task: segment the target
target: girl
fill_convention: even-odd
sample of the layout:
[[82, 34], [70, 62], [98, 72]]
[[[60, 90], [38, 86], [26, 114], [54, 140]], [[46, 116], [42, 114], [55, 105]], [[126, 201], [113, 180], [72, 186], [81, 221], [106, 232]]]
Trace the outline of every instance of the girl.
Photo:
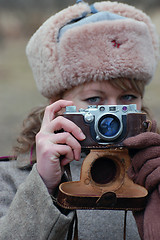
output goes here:
[[[24, 128], [18, 139], [19, 145], [15, 148], [17, 157], [16, 161], [5, 162], [1, 163], [1, 189], [0, 202], [1, 206], [0, 233], [1, 239], [66, 239], [70, 239], [70, 227], [75, 215], [75, 211], [69, 211], [59, 207], [56, 201], [57, 192], [59, 184], [64, 181], [64, 172], [66, 164], [71, 163], [71, 170], [74, 180], [79, 179], [79, 173], [82, 161], [81, 156], [81, 147], [80, 142], [86, 138], [85, 134], [75, 123], [60, 116], [66, 106], [76, 105], [77, 109], [85, 108], [89, 105], [107, 105], [136, 104], [138, 109], [147, 113], [150, 118], [148, 111], [143, 105], [143, 98], [145, 86], [153, 78], [158, 58], [158, 38], [150, 18], [144, 13], [131, 6], [115, 2], [98, 2], [90, 6], [82, 1], [77, 1], [77, 4], [67, 8], [47, 20], [32, 37], [27, 46], [27, 55], [39, 90], [48, 99], [50, 104], [45, 108], [35, 109], [24, 122]], [[155, 122], [153, 120], [151, 131], [129, 138], [124, 141], [127, 148], [136, 150], [132, 157], [129, 175], [135, 182], [147, 188], [149, 192], [149, 196], [145, 210], [133, 213], [137, 223], [138, 231], [131, 213], [128, 217], [128, 228], [127, 235], [129, 239], [159, 239], [160, 235], [159, 226], [159, 179], [160, 137], [157, 131]], [[89, 211], [78, 211], [79, 226], [79, 239], [123, 239], [123, 227], [122, 223], [123, 211], [103, 211], [91, 210]], [[62, 128], [65, 132], [59, 132]]]

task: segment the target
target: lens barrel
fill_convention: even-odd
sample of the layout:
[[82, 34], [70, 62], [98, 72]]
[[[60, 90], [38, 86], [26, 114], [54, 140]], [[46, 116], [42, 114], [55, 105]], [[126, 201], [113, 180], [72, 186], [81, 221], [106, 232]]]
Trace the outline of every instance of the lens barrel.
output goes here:
[[104, 114], [98, 121], [97, 130], [101, 138], [108, 141], [111, 141], [115, 139], [120, 135], [122, 128], [121, 122], [118, 117], [112, 114]]

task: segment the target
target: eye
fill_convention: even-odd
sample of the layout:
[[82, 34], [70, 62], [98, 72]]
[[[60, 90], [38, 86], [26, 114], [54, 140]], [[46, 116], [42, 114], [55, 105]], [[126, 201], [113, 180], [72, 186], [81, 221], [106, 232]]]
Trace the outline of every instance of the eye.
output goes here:
[[93, 96], [95, 97], [91, 97], [84, 100], [89, 104], [99, 104], [101, 100], [101, 98], [97, 96]]
[[125, 95], [124, 95], [121, 97], [123, 101], [126, 101], [131, 102], [137, 99], [137, 96], [132, 94], [127, 94]]

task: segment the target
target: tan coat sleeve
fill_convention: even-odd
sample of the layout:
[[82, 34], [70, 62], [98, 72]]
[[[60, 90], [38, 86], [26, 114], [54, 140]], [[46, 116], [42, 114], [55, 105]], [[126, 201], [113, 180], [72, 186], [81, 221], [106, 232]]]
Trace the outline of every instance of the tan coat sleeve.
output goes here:
[[[66, 215], [62, 214], [57, 208], [54, 204], [43, 182], [36, 169], [36, 163], [24, 182], [20, 185], [12, 202], [5, 216], [0, 218], [0, 239], [3, 240], [9, 239], [10, 240], [18, 240], [22, 239], [29, 240], [58, 240], [65, 239], [66, 234], [70, 223], [73, 217], [74, 213], [70, 212]], [[0, 207], [3, 208], [1, 202], [2, 202], [0, 197]], [[1, 192], [5, 191], [4, 186]], [[4, 199], [4, 193], [3, 196]]]

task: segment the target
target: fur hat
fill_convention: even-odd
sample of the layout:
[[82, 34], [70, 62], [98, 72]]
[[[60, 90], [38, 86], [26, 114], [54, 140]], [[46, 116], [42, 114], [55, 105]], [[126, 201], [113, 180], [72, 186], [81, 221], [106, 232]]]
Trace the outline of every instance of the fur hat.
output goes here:
[[141, 80], [146, 84], [150, 82], [153, 77], [159, 56], [159, 47], [158, 36], [155, 30], [155, 27], [148, 16], [140, 10], [126, 4], [107, 1], [101, 2], [97, 2], [90, 6], [86, 3], [82, 1], [77, 1], [78, 3], [63, 10], [48, 19], [36, 32], [31, 38], [27, 46], [26, 51], [31, 68], [39, 90], [45, 97], [50, 98], [59, 93], [85, 82], [94, 81], [106, 80], [119, 77], [133, 78]]

